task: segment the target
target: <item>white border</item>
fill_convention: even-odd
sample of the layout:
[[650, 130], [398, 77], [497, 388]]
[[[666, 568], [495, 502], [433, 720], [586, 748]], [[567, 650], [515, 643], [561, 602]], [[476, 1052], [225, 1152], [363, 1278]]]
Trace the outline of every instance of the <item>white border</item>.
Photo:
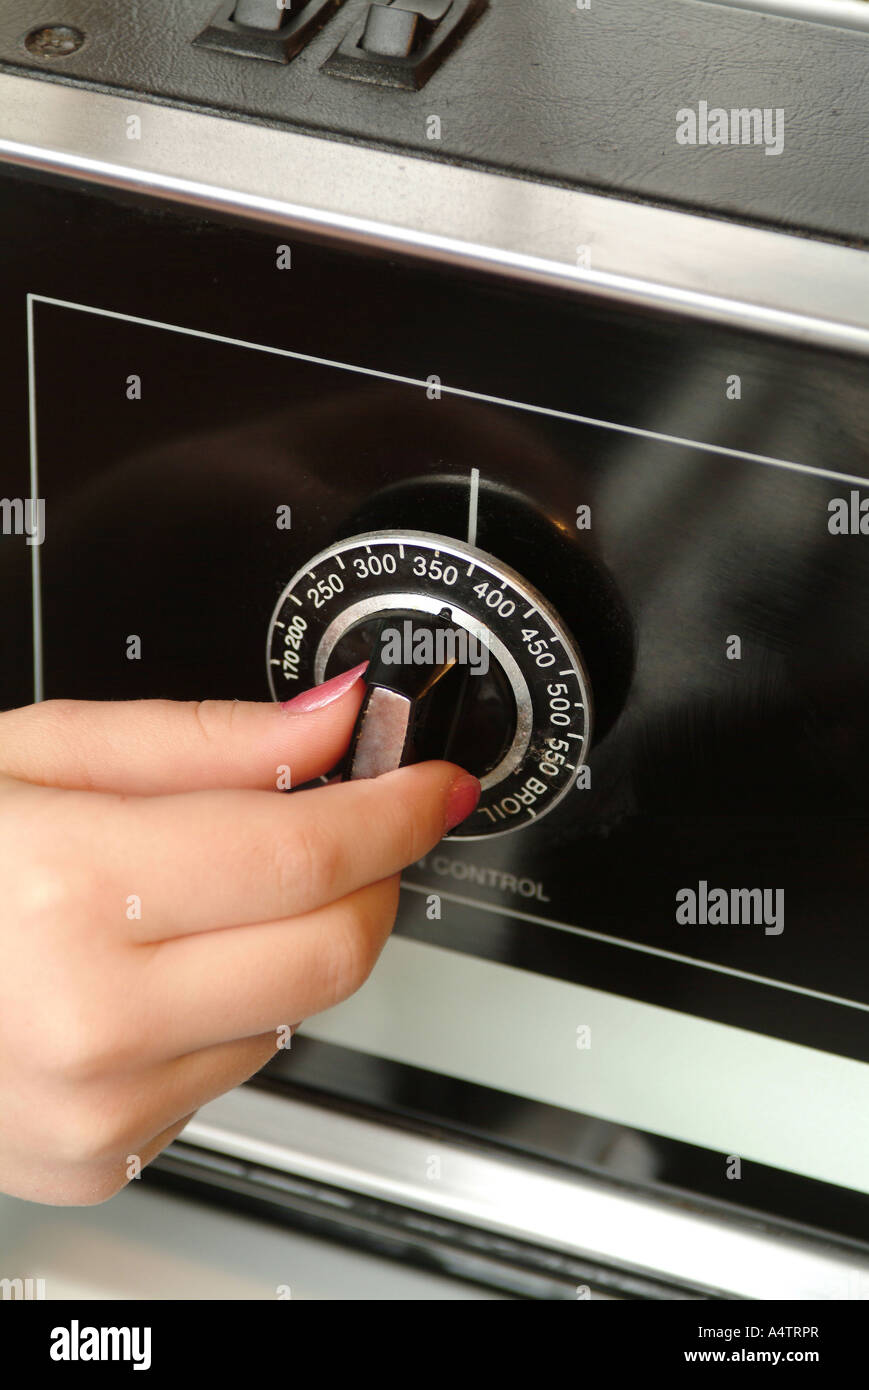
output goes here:
[[[691, 439], [512, 399], [491, 395], [441, 383], [438, 389], [443, 393], [538, 414], [683, 447], [696, 448], [711, 453], [858, 485], [869, 487], [869, 478], [848, 474], [734, 448]], [[382, 370], [218, 334], [57, 298], [28, 293], [27, 302], [42, 303], [174, 332], [211, 341], [356, 373], [425, 389], [429, 384], [427, 380], [390, 373]]]

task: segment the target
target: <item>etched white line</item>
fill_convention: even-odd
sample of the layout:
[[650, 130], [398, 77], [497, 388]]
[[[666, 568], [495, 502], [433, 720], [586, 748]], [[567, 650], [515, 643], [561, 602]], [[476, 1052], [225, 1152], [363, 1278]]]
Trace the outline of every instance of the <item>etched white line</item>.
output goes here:
[[[460, 397], [513, 408], [682, 447], [697, 449], [716, 454], [869, 488], [869, 478], [853, 475], [731, 447], [664, 433], [535, 404], [444, 385], [440, 390]], [[160, 329], [251, 350], [417, 387], [428, 387], [427, 381], [335, 360], [161, 321], [122, 313], [55, 297], [32, 294], [27, 297], [33, 301]]]
[[[495, 904], [446, 891], [439, 886], [437, 890], [440, 897], [472, 908], [526, 921], [630, 950], [671, 960], [713, 972], [744, 979], [770, 987], [852, 1008], [869, 1014], [869, 1004], [763, 976], [747, 971], [692, 957], [665, 949], [623, 939], [589, 929], [528, 913], [500, 904]], [[428, 894], [433, 891], [430, 885], [413, 884], [402, 880], [401, 887], [417, 893]]]
[[[38, 497], [38, 467], [35, 350], [33, 307], [34, 296], [27, 294], [26, 299], [27, 323], [27, 347], [30, 489], [30, 493], [34, 515]], [[31, 589], [33, 656], [33, 697], [36, 704], [44, 699], [44, 674], [41, 589], [41, 545], [34, 545], [31, 549]]]
[[476, 544], [478, 509], [479, 476], [479, 469], [472, 468], [470, 474], [468, 525], [467, 543], [471, 545]]

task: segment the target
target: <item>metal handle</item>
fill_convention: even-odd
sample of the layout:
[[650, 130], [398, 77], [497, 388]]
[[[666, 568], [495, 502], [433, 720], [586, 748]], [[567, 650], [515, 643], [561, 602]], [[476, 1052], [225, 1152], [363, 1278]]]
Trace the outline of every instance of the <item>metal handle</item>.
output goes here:
[[[398, 615], [384, 617], [377, 635], [365, 679], [368, 687], [355, 725], [341, 780], [374, 777], [420, 759], [414, 737], [426, 703], [436, 685], [456, 667], [456, 644], [443, 641], [443, 634], [456, 631], [449, 622], [449, 608], [436, 617]], [[455, 710], [446, 742], [447, 747], [460, 714], [464, 688], [464, 679], [456, 684]]]

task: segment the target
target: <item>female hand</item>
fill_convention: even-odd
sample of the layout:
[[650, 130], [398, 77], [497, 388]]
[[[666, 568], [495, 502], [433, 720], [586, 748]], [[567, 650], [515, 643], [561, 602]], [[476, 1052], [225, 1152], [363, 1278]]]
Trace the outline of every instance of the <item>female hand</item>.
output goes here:
[[378, 777], [279, 795], [275, 787], [305, 783], [334, 767], [345, 749], [363, 693], [359, 667], [288, 704], [52, 701], [0, 714], [0, 1189], [18, 1197], [50, 1203], [89, 1204], [108, 1199], [175, 1137], [200, 1106], [252, 1076], [287, 1039], [289, 1026], [346, 998], [365, 982], [388, 936], [396, 914], [400, 870], [425, 854], [476, 805], [480, 784], [452, 764], [429, 761]]

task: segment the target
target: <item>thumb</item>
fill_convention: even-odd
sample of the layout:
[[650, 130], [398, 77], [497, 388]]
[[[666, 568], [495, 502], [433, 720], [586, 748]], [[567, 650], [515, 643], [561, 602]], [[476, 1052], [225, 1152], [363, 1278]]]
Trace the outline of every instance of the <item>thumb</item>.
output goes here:
[[25, 781], [58, 787], [144, 795], [217, 788], [274, 788], [279, 767], [289, 766], [291, 784], [297, 786], [329, 771], [345, 752], [363, 694], [364, 663], [284, 704], [232, 701], [175, 702], [167, 700], [140, 700], [113, 702], [52, 700], [0, 714], [0, 772]]

